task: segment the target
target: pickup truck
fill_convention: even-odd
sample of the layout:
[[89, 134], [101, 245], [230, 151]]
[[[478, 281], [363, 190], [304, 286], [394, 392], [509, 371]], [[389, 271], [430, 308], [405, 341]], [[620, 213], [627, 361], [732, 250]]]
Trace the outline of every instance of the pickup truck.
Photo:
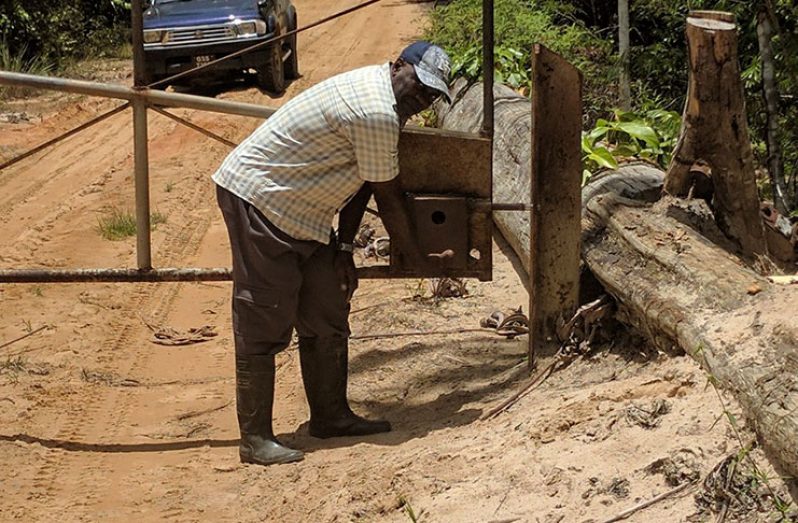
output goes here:
[[[149, 84], [224, 56], [297, 28], [296, 11], [290, 0], [148, 0], [143, 15], [143, 42], [145, 61], [144, 81]], [[299, 77], [296, 34], [275, 43], [209, 67], [214, 72], [227, 74], [255, 71], [259, 87], [274, 94], [285, 90], [286, 80]]]

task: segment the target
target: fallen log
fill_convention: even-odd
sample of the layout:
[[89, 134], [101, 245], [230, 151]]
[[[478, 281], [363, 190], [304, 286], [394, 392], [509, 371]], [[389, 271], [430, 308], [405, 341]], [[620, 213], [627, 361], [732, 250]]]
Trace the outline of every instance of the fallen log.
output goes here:
[[764, 445], [792, 476], [798, 476], [798, 330], [795, 320], [798, 291], [794, 286], [776, 286], [744, 266], [739, 259], [719, 247], [682, 220], [686, 215], [710, 228], [712, 213], [702, 200], [684, 201], [667, 197], [653, 205], [630, 201], [613, 194], [605, 194], [588, 202], [583, 225], [583, 259], [601, 283], [618, 301], [623, 319], [659, 343], [675, 343], [703, 366], [710, 378], [734, 394]]
[[[618, 172], [606, 173], [583, 191], [582, 257], [589, 269], [618, 303], [620, 318], [649, 336], [656, 343], [677, 345], [695, 359], [719, 386], [731, 392], [742, 405], [746, 417], [775, 461], [794, 477], [798, 477], [798, 324], [794, 318], [798, 299], [798, 286], [776, 285], [746, 267], [744, 263], [726, 250], [735, 246], [715, 224], [714, 213], [702, 198], [682, 199], [667, 197], [655, 203], [628, 199], [657, 196], [664, 172], [650, 165], [623, 165]], [[515, 201], [529, 194], [531, 104], [506, 87], [496, 86], [495, 138], [493, 172], [495, 201]], [[460, 81], [455, 87], [457, 101], [449, 108], [440, 108], [439, 120], [446, 129], [475, 131], [479, 129], [482, 97], [480, 84], [469, 87]], [[498, 229], [528, 269], [529, 218], [526, 213], [495, 212], [493, 217]]]

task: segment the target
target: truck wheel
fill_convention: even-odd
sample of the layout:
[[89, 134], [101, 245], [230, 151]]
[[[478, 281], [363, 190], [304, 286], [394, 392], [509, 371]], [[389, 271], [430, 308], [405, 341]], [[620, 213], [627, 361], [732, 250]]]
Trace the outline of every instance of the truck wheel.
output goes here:
[[267, 60], [257, 71], [257, 81], [259, 87], [269, 92], [276, 94], [282, 93], [285, 88], [285, 84], [284, 65], [282, 57], [282, 46], [278, 44], [270, 47]]
[[[287, 39], [289, 50], [290, 48], [291, 53], [285, 64], [285, 74], [287, 79], [298, 79], [300, 76], [298, 64], [297, 43], [297, 35], [296, 33]], [[297, 24], [296, 15], [294, 15], [291, 28], [293, 30], [297, 28]]]

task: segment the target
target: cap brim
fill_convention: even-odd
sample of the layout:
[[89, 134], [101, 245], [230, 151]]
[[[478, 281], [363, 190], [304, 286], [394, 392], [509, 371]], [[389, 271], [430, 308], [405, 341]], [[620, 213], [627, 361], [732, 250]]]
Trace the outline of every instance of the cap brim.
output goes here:
[[414, 65], [414, 69], [419, 80], [425, 85], [438, 91], [446, 98], [449, 104], [452, 100], [447, 84], [437, 76], [427, 71], [418, 65]]

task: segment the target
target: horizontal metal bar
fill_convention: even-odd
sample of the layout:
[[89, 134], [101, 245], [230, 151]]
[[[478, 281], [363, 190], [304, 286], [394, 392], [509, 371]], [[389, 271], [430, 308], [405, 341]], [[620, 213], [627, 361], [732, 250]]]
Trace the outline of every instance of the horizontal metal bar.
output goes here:
[[484, 212], [486, 213], [494, 211], [530, 211], [534, 209], [533, 205], [526, 203], [512, 203], [492, 202], [487, 199], [474, 199], [476, 198], [468, 200], [469, 209], [476, 212]]
[[532, 211], [535, 207], [531, 204], [523, 203], [491, 203], [491, 211]]
[[[232, 281], [232, 270], [225, 268], [163, 268], [144, 270], [127, 268], [121, 269], [105, 269], [0, 269], [0, 284], [39, 283], [87, 283], [118, 282], [123, 283], [140, 282], [144, 283], [206, 281]], [[357, 277], [364, 279], [380, 279], [434, 277], [478, 277], [478, 272], [465, 270], [451, 271], [438, 271], [420, 276], [416, 273], [406, 273], [394, 271], [387, 265], [357, 267]]]
[[375, 265], [377, 266], [356, 267], [357, 274], [359, 279], [406, 279], [429, 278], [440, 278], [444, 277], [455, 278], [480, 278], [482, 271], [470, 269], [440, 269], [438, 270], [430, 269], [426, 271], [418, 271], [412, 270], [402, 271], [393, 269], [388, 265]]
[[95, 282], [170, 282], [193, 281], [225, 281], [233, 279], [231, 270], [226, 268], [161, 268], [148, 270], [130, 269], [69, 269], [65, 270], [35, 269], [0, 270], [0, 283], [72, 283]]
[[143, 98], [149, 104], [167, 107], [180, 107], [213, 112], [261, 118], [269, 118], [277, 109], [255, 104], [228, 101], [202, 96], [168, 92], [144, 88], [136, 89], [126, 86], [86, 81], [0, 71], [0, 85], [11, 85], [111, 98], [121, 99], [131, 101]]
[[[12, 269], [0, 270], [0, 283], [68, 283], [105, 282], [174, 282], [197, 281], [227, 281], [232, 280], [232, 273], [230, 269], [224, 268], [161, 268], [148, 270], [130, 269], [67, 269], [63, 270], [43, 269]], [[398, 277], [389, 274], [389, 266], [358, 267], [358, 276], [365, 279], [372, 278], [385, 278]]]

